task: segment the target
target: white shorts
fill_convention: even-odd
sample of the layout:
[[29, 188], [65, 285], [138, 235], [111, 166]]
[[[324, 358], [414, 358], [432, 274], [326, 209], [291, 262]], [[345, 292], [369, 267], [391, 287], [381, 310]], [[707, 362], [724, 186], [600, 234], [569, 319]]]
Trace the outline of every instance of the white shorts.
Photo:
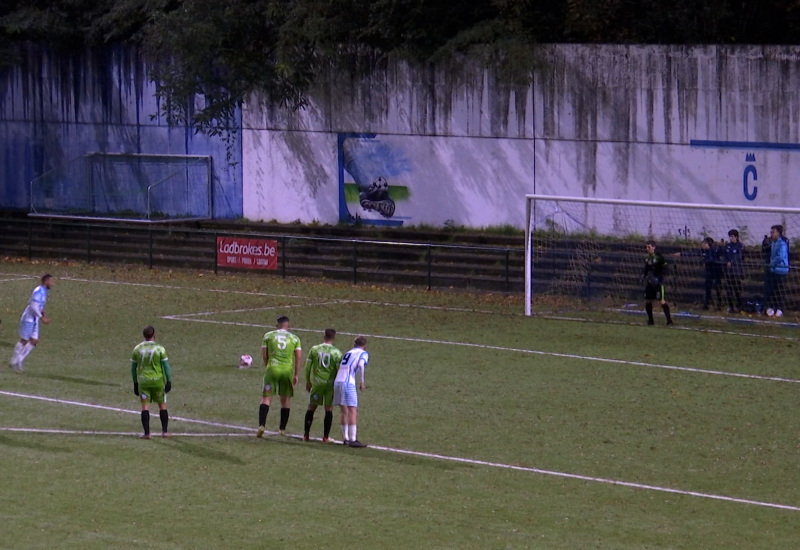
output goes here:
[[38, 340], [39, 334], [39, 319], [35, 318], [32, 320], [23, 315], [20, 321], [19, 335], [21, 339], [27, 340], [34, 339]]
[[333, 405], [342, 405], [352, 407], [358, 407], [358, 398], [357, 389], [354, 384], [342, 383], [334, 383], [334, 390]]

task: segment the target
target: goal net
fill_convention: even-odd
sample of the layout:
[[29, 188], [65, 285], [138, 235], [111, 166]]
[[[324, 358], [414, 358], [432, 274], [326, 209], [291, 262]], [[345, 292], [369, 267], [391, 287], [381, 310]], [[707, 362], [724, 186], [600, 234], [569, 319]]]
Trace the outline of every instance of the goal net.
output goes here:
[[[777, 300], [784, 311], [797, 313], [800, 308], [800, 284], [794, 267], [800, 259], [795, 253], [795, 241], [800, 235], [800, 208], [729, 206], [581, 198], [540, 195], [527, 195], [527, 224], [525, 254], [525, 314], [531, 315], [537, 303], [553, 304], [555, 296], [565, 299], [554, 303], [592, 307], [597, 304], [623, 307], [630, 302], [642, 303], [644, 286], [642, 279], [646, 255], [645, 242], [652, 239], [656, 242], [656, 249], [667, 261], [666, 284], [668, 301], [683, 308], [702, 308], [706, 303], [706, 283], [710, 280], [710, 308], [726, 311], [768, 309], [767, 299]], [[765, 236], [770, 241], [770, 227], [782, 224], [787, 239], [790, 269], [785, 276], [769, 279], [769, 243], [764, 247]], [[738, 274], [727, 266], [725, 247], [730, 240], [728, 233], [735, 228], [742, 244], [742, 269]], [[711, 237], [710, 251], [703, 255], [702, 242]]]
[[179, 219], [207, 219], [212, 217], [212, 171], [211, 158], [206, 156], [106, 153], [91, 153], [65, 163], [30, 182], [31, 215], [107, 219], [123, 219], [133, 221], [149, 221]]

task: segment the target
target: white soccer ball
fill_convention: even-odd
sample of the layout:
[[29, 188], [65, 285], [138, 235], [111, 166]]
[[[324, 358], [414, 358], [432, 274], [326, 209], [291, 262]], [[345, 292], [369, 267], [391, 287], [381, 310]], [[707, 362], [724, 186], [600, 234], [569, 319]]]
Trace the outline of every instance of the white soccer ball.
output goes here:
[[387, 191], [389, 185], [385, 178], [380, 176], [374, 180], [370, 185], [369, 190], [370, 192], [379, 191]]
[[774, 309], [770, 308], [769, 307], [766, 311], [767, 316], [771, 317], [775, 315], [775, 313]]
[[776, 309], [775, 315], [776, 317], [780, 317], [784, 315], [783, 314], [782, 310], [778, 309], [777, 311]]
[[246, 354], [245, 355], [241, 355], [239, 363], [239, 368], [243, 369], [245, 368], [249, 368], [252, 364], [253, 360], [251, 356]]

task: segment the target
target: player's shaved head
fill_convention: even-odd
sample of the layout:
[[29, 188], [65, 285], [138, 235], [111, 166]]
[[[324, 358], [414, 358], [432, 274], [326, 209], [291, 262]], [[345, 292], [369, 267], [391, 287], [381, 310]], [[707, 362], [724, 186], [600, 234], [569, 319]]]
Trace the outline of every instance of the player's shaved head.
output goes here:
[[148, 340], [153, 338], [155, 333], [155, 329], [151, 326], [147, 325], [143, 330], [143, 334], [144, 338]]
[[336, 335], [336, 330], [332, 328], [326, 328], [324, 332], [324, 339], [327, 341], [333, 341]]
[[289, 318], [286, 316], [282, 315], [277, 318], [277, 325], [279, 328], [283, 328], [289, 324]]
[[44, 285], [47, 289], [51, 288], [54, 282], [54, 277], [50, 274], [44, 274], [41, 278], [41, 284]]
[[360, 335], [361, 336], [357, 336], [354, 340], [354, 346], [357, 347], [363, 347], [367, 344], [367, 340], [366, 336]]

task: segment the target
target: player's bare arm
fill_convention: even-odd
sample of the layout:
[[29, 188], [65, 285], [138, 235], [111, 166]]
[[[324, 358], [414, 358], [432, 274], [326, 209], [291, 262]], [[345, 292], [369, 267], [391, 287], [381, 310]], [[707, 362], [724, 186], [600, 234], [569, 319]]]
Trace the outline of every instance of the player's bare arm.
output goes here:
[[266, 346], [262, 346], [261, 349], [262, 358], [264, 363], [265, 368], [266, 367], [268, 363], [269, 356], [268, 352], [268, 348]]
[[302, 354], [302, 349], [294, 349], [294, 365], [293, 386], [296, 386], [298, 383], [301, 364]]

